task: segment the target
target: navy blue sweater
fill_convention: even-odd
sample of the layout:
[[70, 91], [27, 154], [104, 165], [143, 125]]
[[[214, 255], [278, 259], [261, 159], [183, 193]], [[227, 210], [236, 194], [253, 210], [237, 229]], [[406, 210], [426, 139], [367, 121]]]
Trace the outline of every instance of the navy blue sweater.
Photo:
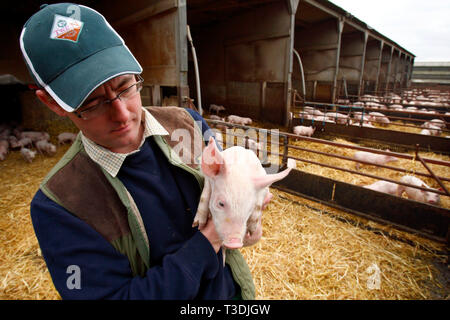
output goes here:
[[[118, 252], [110, 243], [88, 225], [48, 198], [39, 190], [33, 199], [31, 205], [31, 215], [34, 228], [45, 260], [55, 286], [63, 299], [230, 299], [236, 294], [235, 285], [228, 266], [223, 267], [223, 258], [221, 249], [217, 255], [210, 243], [197, 228], [191, 227], [196, 211], [201, 192], [198, 182], [191, 174], [169, 163], [152, 137], [148, 137], [139, 152], [127, 157], [117, 176], [124, 184], [133, 197], [141, 213], [150, 244], [150, 267], [144, 277], [133, 277], [127, 257]], [[190, 112], [194, 117], [203, 122], [202, 128], [205, 139], [209, 138], [210, 131], [202, 118], [196, 112]], [[79, 288], [73, 285], [76, 272], [71, 266], [77, 266], [80, 275]]]

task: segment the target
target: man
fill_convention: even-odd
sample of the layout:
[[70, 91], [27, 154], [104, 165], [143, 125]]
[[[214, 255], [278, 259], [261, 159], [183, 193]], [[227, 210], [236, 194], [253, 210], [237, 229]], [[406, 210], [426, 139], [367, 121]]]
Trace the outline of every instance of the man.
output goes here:
[[181, 155], [174, 152], [181, 142], [183, 150], [195, 150], [189, 139], [175, 140], [171, 138], [181, 129], [193, 138], [201, 132], [208, 139], [208, 128], [204, 120], [194, 111], [181, 108], [142, 107], [140, 96], [143, 80], [140, 76], [142, 69], [121, 38], [101, 15], [88, 7], [65, 3], [44, 6], [25, 23], [20, 39], [21, 49], [28, 68], [39, 88], [36, 92], [37, 97], [56, 114], [70, 119], [80, 130], [77, 140], [43, 181], [31, 204], [32, 222], [44, 257], [56, 288], [63, 299], [211, 299], [254, 298], [254, 287], [250, 272], [241, 254], [237, 250], [227, 251], [225, 265], [220, 240], [211, 219], [201, 231], [191, 227], [204, 182], [198, 162], [198, 151]]

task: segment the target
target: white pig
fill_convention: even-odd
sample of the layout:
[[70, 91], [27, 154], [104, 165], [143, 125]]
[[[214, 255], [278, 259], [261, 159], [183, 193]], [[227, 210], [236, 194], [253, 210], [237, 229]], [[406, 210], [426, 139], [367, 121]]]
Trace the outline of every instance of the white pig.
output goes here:
[[223, 242], [223, 246], [230, 249], [235, 249], [256, 243], [262, 235], [261, 214], [271, 199], [272, 195], [269, 191], [269, 186], [273, 183], [286, 177], [294, 165], [288, 160], [288, 168], [276, 174], [267, 174], [254, 152], [239, 146], [233, 146], [221, 152], [217, 147], [212, 137], [210, 137], [208, 145], [203, 151], [202, 155], [201, 168], [205, 176], [205, 183], [196, 215], [193, 222], [193, 227], [198, 226], [202, 230], [208, 219], [208, 212], [210, 212], [217, 232]]
[[220, 111], [222, 111], [226, 110], [224, 106], [222, 106], [214, 104], [210, 104], [209, 108], [209, 112], [215, 111], [217, 115]]
[[443, 120], [439, 119], [434, 119], [430, 120], [431, 124], [435, 126], [440, 128], [441, 129], [446, 129], [446, 124]]
[[21, 148], [20, 152], [26, 161], [31, 163], [34, 158], [35, 158], [36, 152], [37, 151], [33, 151], [27, 148]]
[[[431, 204], [438, 205], [440, 202], [440, 196], [436, 193], [414, 188], [413, 187], [409, 187], [402, 185], [398, 185], [397, 195], [400, 197], [402, 196], [403, 192], [406, 192], [408, 198], [414, 200], [422, 202], [426, 202]], [[406, 175], [401, 178], [401, 182], [409, 184], [426, 188], [432, 190], [437, 190], [432, 188], [427, 185], [420, 179], [416, 177], [408, 175]]]
[[368, 115], [364, 115], [363, 117], [362, 112], [354, 112], [354, 116], [355, 122], [356, 120], [359, 124], [361, 122], [361, 118], [363, 123], [369, 123], [370, 121], [370, 117]]
[[56, 152], [56, 146], [44, 140], [40, 140], [35, 143], [36, 147], [40, 154], [54, 155]]
[[242, 117], [235, 115], [230, 115], [227, 117], [227, 121], [231, 123], [239, 124], [243, 125], [252, 124], [252, 119], [247, 117]]
[[60, 133], [57, 138], [58, 139], [58, 143], [59, 145], [61, 144], [68, 143], [72, 143], [76, 140], [77, 134], [68, 132], [62, 132], [64, 133]]
[[334, 123], [342, 124], [346, 124], [347, 122], [348, 116], [337, 112], [328, 112], [324, 114], [326, 117]]
[[398, 184], [389, 182], [387, 181], [382, 180], [376, 182], [372, 184], [363, 186], [365, 188], [380, 192], [389, 194], [394, 195], [398, 194], [397, 193]]
[[293, 133], [297, 135], [304, 136], [306, 136], [311, 137], [314, 133], [316, 128], [314, 126], [314, 128], [310, 126], [309, 127], [305, 126], [295, 126], [293, 129]]
[[223, 118], [217, 115], [211, 115], [210, 114], [209, 119], [221, 121], [225, 121], [225, 118]]
[[32, 139], [28, 137], [24, 137], [17, 141], [19, 147], [25, 147], [32, 146], [33, 144], [33, 143]]
[[390, 120], [382, 113], [378, 112], [371, 112], [370, 111], [369, 116], [370, 121], [375, 122], [383, 126], [388, 126], [386, 125], [390, 124]]
[[[389, 162], [398, 160], [398, 158], [391, 156], [386, 155], [378, 154], [362, 151], [359, 151], [354, 154], [354, 159], [373, 163], [374, 164], [383, 165]], [[356, 166], [355, 164], [356, 169], [360, 169], [360, 163], [356, 162]], [[385, 150], [388, 151], [390, 150]]]
[[23, 138], [29, 138], [34, 142], [41, 140], [45, 140], [48, 141], [50, 137], [48, 133], [44, 132], [30, 131], [23, 131], [25, 132], [21, 132], [20, 136], [21, 140]]

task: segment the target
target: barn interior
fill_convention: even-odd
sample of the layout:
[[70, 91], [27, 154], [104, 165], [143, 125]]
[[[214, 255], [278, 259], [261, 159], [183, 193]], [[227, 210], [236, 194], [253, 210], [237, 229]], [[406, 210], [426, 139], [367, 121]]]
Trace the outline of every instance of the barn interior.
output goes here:
[[[195, 47], [198, 55], [203, 104], [206, 108], [211, 104], [224, 105], [230, 113], [237, 113], [247, 116], [281, 123], [285, 112], [288, 68], [286, 61], [290, 37], [290, 20], [286, 1], [220, 1], [196, 0], [188, 2], [187, 11], [187, 22], [191, 29]], [[189, 77], [189, 88], [195, 88], [195, 78], [192, 73]], [[189, 70], [193, 70], [191, 55]]]

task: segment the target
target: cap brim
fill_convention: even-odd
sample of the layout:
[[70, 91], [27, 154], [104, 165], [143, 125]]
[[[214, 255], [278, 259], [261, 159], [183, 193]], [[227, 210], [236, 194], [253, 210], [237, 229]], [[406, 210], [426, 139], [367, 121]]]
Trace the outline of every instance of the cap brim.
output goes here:
[[63, 109], [69, 112], [74, 112], [97, 87], [113, 78], [123, 74], [141, 74], [142, 68], [125, 45], [121, 45], [105, 49], [90, 56], [68, 69], [45, 87], [47, 91]]

